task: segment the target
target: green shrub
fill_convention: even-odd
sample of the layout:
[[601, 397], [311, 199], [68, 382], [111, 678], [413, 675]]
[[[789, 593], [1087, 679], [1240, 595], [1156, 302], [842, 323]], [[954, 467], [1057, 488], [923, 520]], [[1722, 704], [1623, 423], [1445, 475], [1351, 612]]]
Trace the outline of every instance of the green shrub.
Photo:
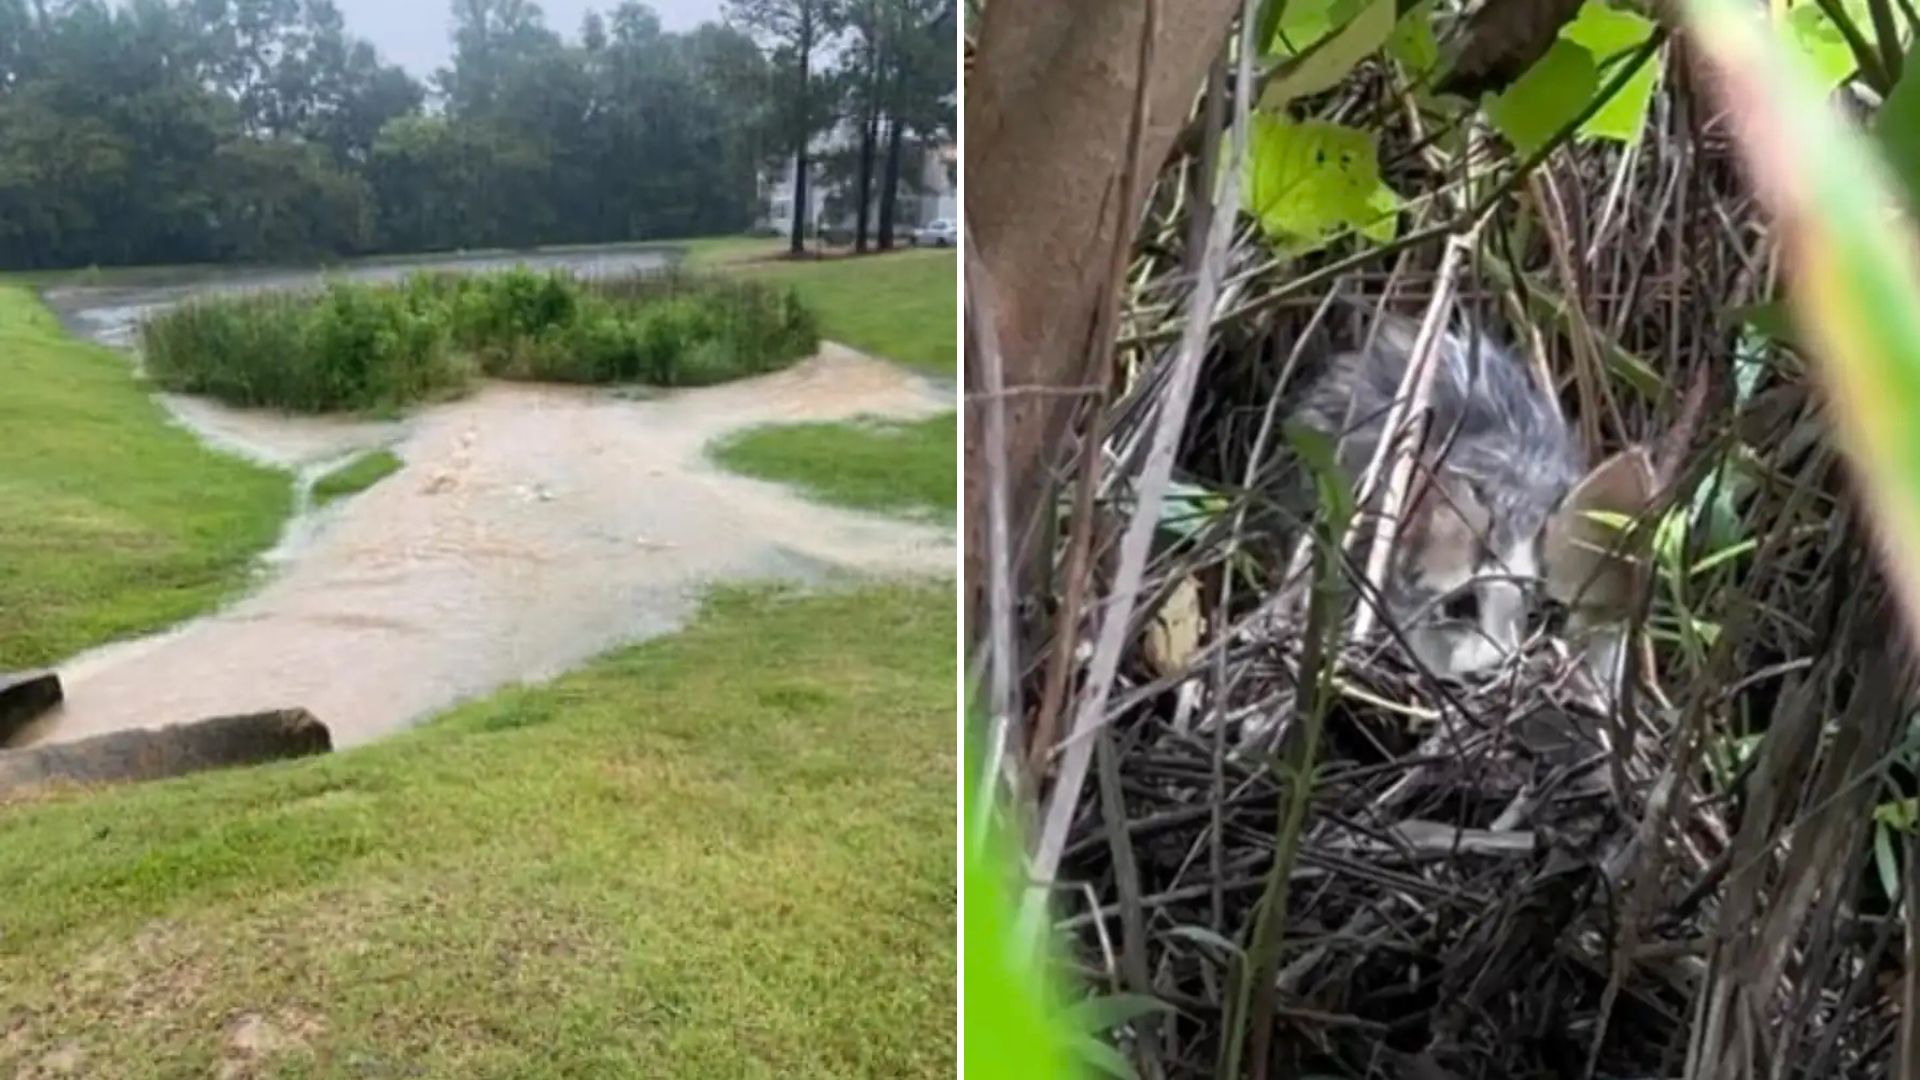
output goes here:
[[309, 411], [382, 409], [461, 391], [477, 373], [499, 378], [594, 383], [638, 381], [667, 386], [705, 385], [778, 369], [812, 353], [819, 344], [818, 322], [793, 291], [758, 283], [699, 277], [675, 271], [584, 282], [561, 273], [536, 274], [524, 269], [489, 275], [417, 274], [396, 285], [331, 284], [317, 294], [266, 294], [201, 300], [157, 316], [142, 324], [141, 337], [149, 372], [165, 388], [209, 395], [241, 405], [270, 405]]

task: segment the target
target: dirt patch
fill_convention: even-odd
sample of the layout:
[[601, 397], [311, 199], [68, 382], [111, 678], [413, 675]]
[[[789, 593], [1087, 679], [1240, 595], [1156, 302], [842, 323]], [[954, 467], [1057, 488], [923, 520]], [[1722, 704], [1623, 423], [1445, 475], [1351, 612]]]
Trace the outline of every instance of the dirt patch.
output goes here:
[[215, 1073], [219, 1080], [247, 1080], [268, 1074], [268, 1068], [274, 1059], [297, 1053], [308, 1053], [313, 1043], [325, 1033], [326, 1025], [320, 1014], [298, 1007], [286, 1007], [270, 1013], [242, 1012], [230, 1017], [223, 1028], [221, 1042], [221, 1061]]

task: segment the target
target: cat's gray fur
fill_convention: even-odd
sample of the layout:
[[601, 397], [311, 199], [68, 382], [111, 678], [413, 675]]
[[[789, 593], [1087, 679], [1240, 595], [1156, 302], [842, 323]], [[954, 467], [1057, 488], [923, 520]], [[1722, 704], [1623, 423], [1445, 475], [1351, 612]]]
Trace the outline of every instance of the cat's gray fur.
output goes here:
[[[1518, 358], [1471, 331], [1447, 333], [1438, 346], [1422, 462], [1429, 475], [1416, 485], [1423, 493], [1408, 510], [1387, 593], [1388, 608], [1420, 658], [1436, 669], [1458, 673], [1488, 666], [1511, 650], [1537, 601], [1533, 585], [1542, 573], [1540, 539], [1549, 520], [1581, 474], [1583, 458], [1558, 407]], [[1341, 440], [1339, 463], [1356, 486], [1375, 452], [1410, 359], [1418, 326], [1409, 320], [1390, 315], [1374, 326], [1371, 343], [1333, 359], [1298, 402], [1293, 419]], [[1473, 603], [1458, 602], [1470, 591]]]

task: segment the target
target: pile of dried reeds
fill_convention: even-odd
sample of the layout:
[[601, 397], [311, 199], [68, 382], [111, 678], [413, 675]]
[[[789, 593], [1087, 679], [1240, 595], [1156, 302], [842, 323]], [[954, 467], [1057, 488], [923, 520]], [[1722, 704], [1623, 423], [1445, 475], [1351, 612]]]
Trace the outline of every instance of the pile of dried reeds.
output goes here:
[[[1111, 1033], [1144, 1074], [1442, 1077], [1913, 1076], [1894, 1064], [1909, 935], [1889, 894], [1911, 875], [1908, 678], [1856, 508], [1792, 347], [1751, 333], [1752, 306], [1775, 296], [1777, 251], [1681, 41], [1653, 55], [1664, 74], [1642, 138], [1632, 146], [1558, 139], [1525, 162], [1488, 136], [1448, 160], [1390, 65], [1365, 62], [1313, 108], [1376, 125], [1385, 177], [1411, 201], [1397, 240], [1282, 259], [1195, 182], [1218, 160], [1236, 161], [1235, 71], [1222, 59], [1175, 158], [1160, 171], [1125, 269], [1111, 377], [1054, 479], [1060, 513], [1042, 583], [1017, 610], [1019, 650], [1004, 660], [1002, 773], [1037, 837], [1031, 866], [1093, 992], [1147, 993], [1170, 1005]], [[1587, 446], [1656, 445], [1668, 476], [1633, 679], [1617, 701], [1596, 693], [1549, 635], [1498, 677], [1462, 686], [1414, 669], [1383, 632], [1351, 634], [1372, 585], [1354, 551], [1319, 561], [1318, 605], [1276, 602], [1311, 523], [1276, 497], [1290, 463], [1276, 425], [1323, 342], [1355, 341], [1375, 309], [1420, 315], [1437, 302], [1470, 313], [1550, 371]], [[1696, 422], [1679, 423], [1692, 387], [1706, 394]]]

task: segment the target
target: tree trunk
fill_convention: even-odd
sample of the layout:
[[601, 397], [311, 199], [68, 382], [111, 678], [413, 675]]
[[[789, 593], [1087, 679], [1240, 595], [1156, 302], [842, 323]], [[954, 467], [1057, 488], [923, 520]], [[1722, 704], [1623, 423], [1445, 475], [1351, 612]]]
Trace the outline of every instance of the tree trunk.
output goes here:
[[808, 100], [810, 76], [810, 55], [812, 43], [812, 22], [810, 11], [803, 15], [797, 48], [798, 54], [798, 82], [794, 131], [795, 157], [793, 195], [794, 199], [789, 251], [795, 255], [804, 254], [807, 199], [809, 122]]
[[892, 250], [894, 246], [894, 227], [901, 161], [903, 136], [903, 126], [896, 117], [889, 122], [889, 140], [880, 206], [879, 245], [881, 250]]
[[875, 150], [877, 117], [870, 103], [861, 128], [860, 162], [857, 189], [858, 205], [856, 223], [856, 251], [864, 253], [868, 250], [868, 233], [873, 169], [875, 164]]
[[[965, 81], [967, 232], [990, 281], [967, 283], [994, 319], [1007, 387], [1064, 390], [1105, 376], [1085, 369], [1092, 327], [1105, 289], [1107, 263], [1118, 221], [1134, 229], [1152, 183], [1187, 118], [1209, 62], [1222, 46], [1240, 0], [1062, 0], [1051, 4], [991, 4], [983, 15], [974, 68]], [[1044, 462], [1059, 449], [1078, 396], [1024, 392], [993, 403], [1005, 407], [1010, 531], [1017, 547], [1044, 501]], [[971, 355], [965, 363], [969, 416], [965, 425], [965, 612], [970, 636], [981, 629], [988, 568], [986, 494], [992, 481], [982, 439], [987, 402], [977, 381], [982, 367]], [[1114, 207], [1128, 151], [1125, 134], [1136, 90], [1139, 45], [1149, 1], [1156, 4], [1158, 23], [1146, 88], [1146, 118], [1132, 206]], [[1023, 562], [1015, 561], [1014, 596], [1023, 593]], [[979, 343], [968, 334], [969, 352]]]

